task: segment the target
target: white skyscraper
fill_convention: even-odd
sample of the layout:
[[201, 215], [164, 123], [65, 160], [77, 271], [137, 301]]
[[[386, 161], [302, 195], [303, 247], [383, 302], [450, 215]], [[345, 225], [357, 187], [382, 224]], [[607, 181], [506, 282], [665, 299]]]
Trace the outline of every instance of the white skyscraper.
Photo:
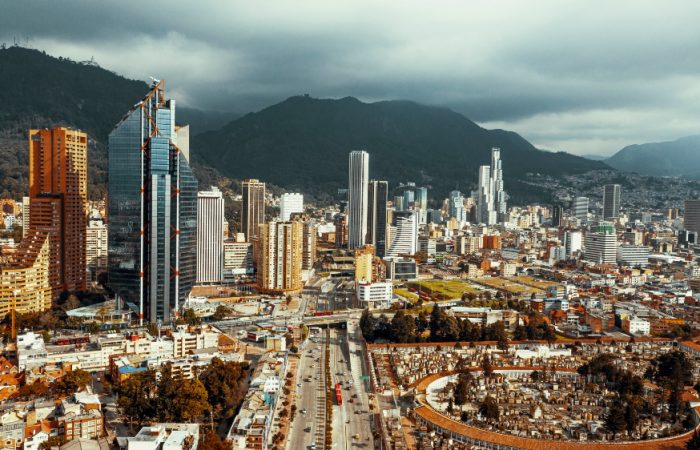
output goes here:
[[364, 246], [367, 233], [368, 211], [368, 193], [369, 171], [369, 153], [359, 150], [350, 152], [349, 157], [349, 174], [347, 220], [348, 226], [348, 249], [354, 249]]
[[280, 199], [280, 219], [285, 222], [290, 220], [292, 214], [297, 213], [303, 213], [304, 209], [303, 204], [303, 195], [299, 193], [283, 193]]
[[489, 225], [505, 221], [505, 217], [507, 209], [507, 201], [508, 197], [504, 189], [504, 185], [502, 167], [502, 162], [500, 158], [500, 148], [492, 148], [491, 162], [490, 166], [485, 165], [479, 167], [479, 183], [477, 193], [477, 221]]
[[224, 218], [224, 201], [222, 193], [218, 188], [212, 187], [210, 191], [198, 191], [197, 208], [197, 261], [196, 280], [197, 284], [206, 283], [218, 283], [222, 281], [223, 275], [223, 244], [224, 232], [223, 228]]
[[386, 255], [387, 258], [396, 257], [402, 255], [413, 255], [417, 252], [418, 242], [418, 231], [419, 225], [418, 216], [415, 211], [396, 212], [394, 216], [396, 222], [395, 231], [392, 232], [392, 240]]

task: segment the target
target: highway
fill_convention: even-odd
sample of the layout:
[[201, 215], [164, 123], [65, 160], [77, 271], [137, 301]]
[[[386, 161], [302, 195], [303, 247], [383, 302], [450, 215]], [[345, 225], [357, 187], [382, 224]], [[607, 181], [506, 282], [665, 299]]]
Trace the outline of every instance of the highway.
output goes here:
[[298, 383], [296, 401], [297, 411], [293, 420], [287, 445], [287, 450], [308, 449], [314, 442], [318, 450], [323, 449], [325, 433], [325, 376], [324, 372], [325, 364], [325, 350], [327, 343], [325, 336], [325, 330], [310, 337], [304, 349], [298, 365], [297, 379]]

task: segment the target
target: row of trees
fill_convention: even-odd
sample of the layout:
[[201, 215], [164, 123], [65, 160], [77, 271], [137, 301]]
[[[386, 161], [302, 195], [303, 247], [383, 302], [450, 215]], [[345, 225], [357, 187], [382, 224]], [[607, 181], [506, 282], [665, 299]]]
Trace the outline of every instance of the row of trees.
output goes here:
[[62, 379], [48, 385], [41, 381], [36, 381], [32, 383], [22, 385], [17, 393], [20, 399], [28, 400], [46, 396], [49, 393], [55, 396], [67, 396], [84, 389], [91, 381], [91, 375], [87, 372], [81, 369], [77, 369], [66, 373]]
[[462, 341], [467, 342], [490, 341], [497, 341], [501, 347], [506, 346], [508, 342], [508, 337], [506, 329], [501, 321], [485, 326], [473, 323], [466, 319], [459, 319], [448, 314], [444, 309], [434, 306], [429, 317], [424, 311], [415, 317], [407, 314], [399, 310], [390, 321], [384, 314], [376, 317], [367, 310], [364, 311], [360, 320], [360, 327], [366, 340], [371, 342], [382, 340], [398, 343], [427, 342], [447, 342]]
[[141, 426], [145, 421], [154, 420], [162, 422], [194, 422], [200, 420], [206, 412], [214, 421], [225, 420], [233, 416], [243, 400], [245, 393], [243, 386], [247, 374], [241, 364], [234, 362], [224, 362], [218, 358], [214, 358], [209, 366], [196, 379], [186, 379], [180, 376], [174, 376], [170, 365], [165, 365], [161, 371], [159, 379], [152, 370], [135, 374], [120, 384], [117, 389], [119, 394], [118, 405], [120, 411]]

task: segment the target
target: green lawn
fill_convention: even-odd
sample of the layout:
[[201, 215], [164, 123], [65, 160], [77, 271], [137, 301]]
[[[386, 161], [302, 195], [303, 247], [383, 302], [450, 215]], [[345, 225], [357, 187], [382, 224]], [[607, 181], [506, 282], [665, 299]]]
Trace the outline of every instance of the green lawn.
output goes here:
[[410, 287], [429, 295], [434, 300], [448, 300], [456, 298], [461, 298], [464, 293], [477, 293], [480, 291], [469, 283], [461, 280], [432, 280], [428, 281], [413, 282], [409, 283]]

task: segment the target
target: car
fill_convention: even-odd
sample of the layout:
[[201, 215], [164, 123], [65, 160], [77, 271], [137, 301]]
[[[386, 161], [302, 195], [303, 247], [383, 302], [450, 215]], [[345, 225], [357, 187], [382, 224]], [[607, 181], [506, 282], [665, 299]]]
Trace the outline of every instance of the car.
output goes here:
[[307, 410], [305, 409], [301, 409], [300, 412], [302, 414], [306, 414], [307, 412]]
[[311, 427], [309, 426], [308, 426], [303, 430], [308, 433], [309, 432], [311, 431]]
[[296, 383], [298, 384], [295, 386], [300, 387], [302, 386], [301, 383]]

